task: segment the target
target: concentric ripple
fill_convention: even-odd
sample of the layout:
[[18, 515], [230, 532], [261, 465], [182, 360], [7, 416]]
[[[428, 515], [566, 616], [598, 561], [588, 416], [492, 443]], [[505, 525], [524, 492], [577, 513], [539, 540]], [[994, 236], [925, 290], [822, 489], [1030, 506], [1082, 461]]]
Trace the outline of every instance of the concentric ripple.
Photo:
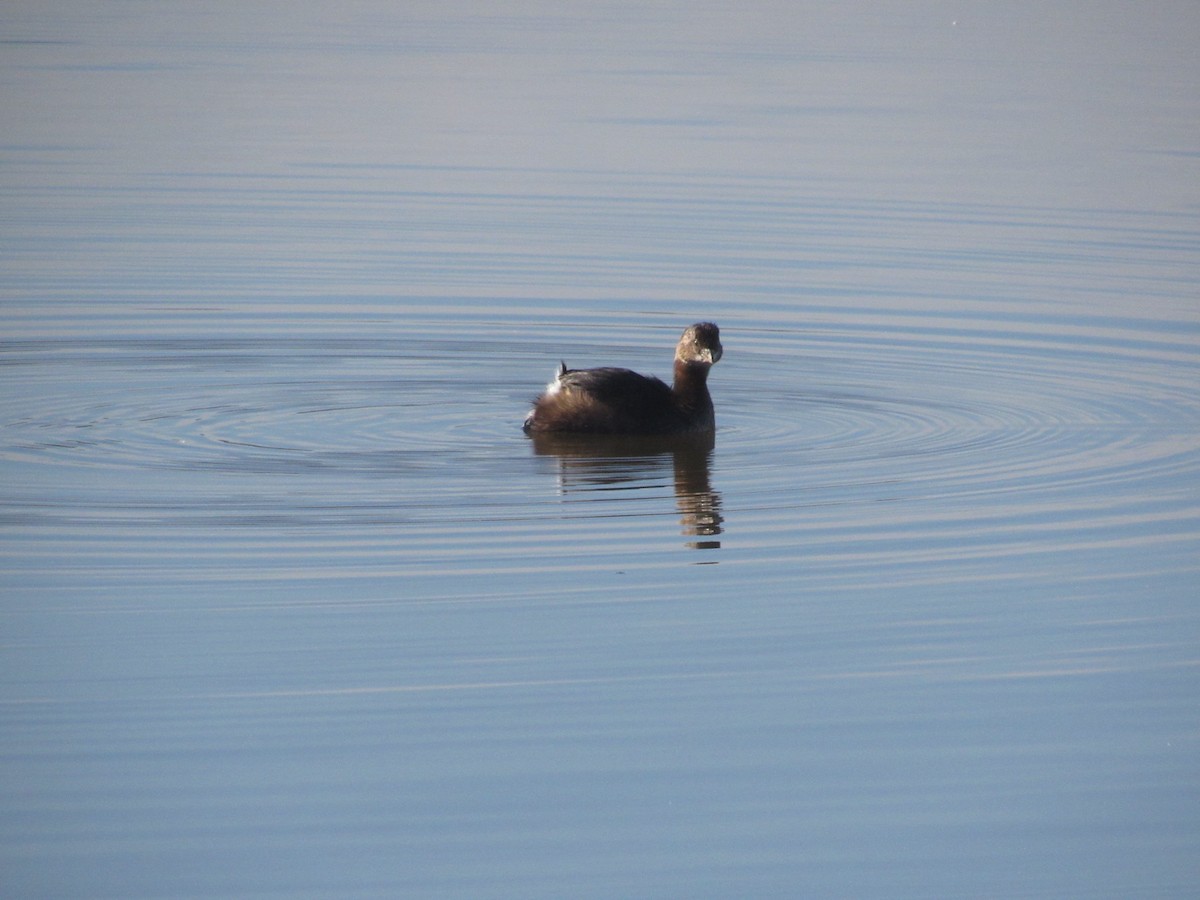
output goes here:
[[479, 529], [479, 566], [504, 565], [517, 548], [571, 539], [551, 530], [560, 519], [624, 522], [630, 552], [658, 535], [706, 534], [709, 539], [688, 544], [726, 555], [740, 548], [756, 561], [793, 559], [797, 552], [847, 567], [894, 556], [901, 542], [915, 558], [951, 560], [963, 553], [998, 561], [1016, 545], [1049, 548], [1131, 546], [1149, 538], [1192, 542], [1200, 528], [1200, 354], [1184, 336], [1102, 320], [1091, 330], [1035, 322], [962, 321], [952, 332], [910, 315], [899, 323], [883, 316], [765, 328], [733, 319], [722, 322], [727, 354], [711, 378], [720, 424], [715, 448], [697, 457], [638, 452], [628, 458], [542, 455], [519, 431], [520, 417], [568, 329], [531, 323], [430, 321], [402, 342], [293, 336], [215, 345], [199, 341], [9, 343], [2, 355], [9, 374], [26, 387], [8, 398], [0, 428], [0, 454], [10, 472], [8, 502], [13, 522], [269, 522], [302, 524], [437, 524], [458, 541]]
[[[1144, 467], [1142, 474], [1183, 474], [1175, 468], [1196, 448], [1196, 424], [1200, 419], [1200, 355], [1181, 356], [1176, 341], [1154, 344], [1144, 335], [1129, 334], [1128, 347], [1111, 347], [1076, 336], [1068, 346], [1058, 334], [1019, 346], [989, 340], [984, 321], [976, 334], [941, 341], [892, 339], [869, 331], [848, 336], [797, 330], [790, 352], [753, 352], [754, 336], [745, 337], [749, 351], [741, 365], [752, 370], [732, 386], [720, 386], [723, 451], [754, 447], [757, 454], [786, 454], [811, 474], [826, 469], [846, 474], [852, 469], [895, 471], [906, 479], [933, 478], [956, 490], [993, 490], [1039, 478], [1058, 481], [1093, 481], [1102, 471]], [[768, 386], [790, 368], [790, 378], [804, 385], [772, 393]]]
[[[155, 348], [155, 341], [141, 347], [138, 355], [116, 363], [112, 348], [99, 342], [37, 346], [10, 345], [4, 358], [11, 373], [27, 378], [36, 388], [8, 398], [5, 421], [0, 424], [0, 453], [11, 463], [104, 470], [216, 468], [284, 472], [333, 465], [342, 468], [378, 453], [398, 454], [418, 449], [434, 462], [439, 451], [462, 448], [471, 438], [473, 422], [463, 417], [470, 404], [448, 402], [463, 379], [430, 371], [429, 363], [392, 351], [382, 355], [369, 340], [331, 355], [324, 343], [294, 339], [261, 345], [260, 356], [242, 355], [234, 362], [222, 351], [206, 351], [201, 343], [184, 349], [177, 341]], [[178, 370], [186, 365], [190, 371], [182, 378]]]
[[721, 425], [713, 487], [725, 493], [730, 546], [741, 532], [759, 565], [774, 560], [793, 569], [798, 560], [844, 569], [863, 579], [879, 566], [909, 559], [929, 573], [1004, 568], [1011, 573], [1047, 560], [1075, 560], [1086, 569], [1106, 565], [1106, 555], [1133, 554], [1149, 542], [1182, 548], [1174, 564], [1187, 569], [1186, 551], [1200, 536], [1200, 382], [1200, 356], [1195, 345], [1157, 329], [1122, 328], [1120, 341], [1112, 340], [1113, 323], [1100, 323], [1094, 332], [1057, 330], [1031, 321], [1020, 341], [997, 335], [996, 323], [983, 320], [952, 335], [870, 326], [808, 327], [728, 336], [730, 368], [715, 379]]

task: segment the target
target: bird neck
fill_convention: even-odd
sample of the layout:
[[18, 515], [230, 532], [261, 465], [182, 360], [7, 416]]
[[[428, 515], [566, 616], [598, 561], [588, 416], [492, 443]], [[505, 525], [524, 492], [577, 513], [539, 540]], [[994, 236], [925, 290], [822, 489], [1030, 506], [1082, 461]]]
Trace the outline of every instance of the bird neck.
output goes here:
[[702, 363], [688, 363], [677, 359], [674, 364], [674, 381], [673, 392], [680, 403], [694, 409], [711, 405], [711, 399], [708, 393], [706, 384], [710, 366]]

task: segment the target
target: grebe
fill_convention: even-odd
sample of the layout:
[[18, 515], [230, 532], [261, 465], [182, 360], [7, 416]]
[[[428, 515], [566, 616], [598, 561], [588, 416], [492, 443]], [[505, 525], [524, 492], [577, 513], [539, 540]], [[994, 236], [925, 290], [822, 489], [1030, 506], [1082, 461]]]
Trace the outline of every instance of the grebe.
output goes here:
[[662, 435], [712, 432], [715, 427], [713, 404], [707, 386], [708, 370], [723, 356], [718, 327], [714, 323], [702, 322], [690, 326], [683, 333], [675, 350], [673, 386], [669, 387], [660, 379], [641, 375], [628, 369], [612, 367], [572, 370], [563, 363], [526, 418], [523, 427], [526, 433], [572, 433]]

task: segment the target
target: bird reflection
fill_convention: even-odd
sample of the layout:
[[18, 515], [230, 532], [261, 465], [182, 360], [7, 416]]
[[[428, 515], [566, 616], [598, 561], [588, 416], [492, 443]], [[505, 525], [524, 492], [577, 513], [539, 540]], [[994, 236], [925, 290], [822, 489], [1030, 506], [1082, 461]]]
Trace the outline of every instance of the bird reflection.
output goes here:
[[715, 438], [712, 433], [682, 436], [647, 437], [643, 436], [543, 433], [530, 435], [534, 450], [538, 456], [552, 456], [558, 459], [560, 482], [564, 490], [597, 490], [631, 488], [671, 466], [677, 507], [681, 517], [682, 535], [698, 538], [685, 544], [691, 549], [718, 549], [721, 545], [717, 536], [722, 533], [721, 495], [710, 485], [710, 467]]

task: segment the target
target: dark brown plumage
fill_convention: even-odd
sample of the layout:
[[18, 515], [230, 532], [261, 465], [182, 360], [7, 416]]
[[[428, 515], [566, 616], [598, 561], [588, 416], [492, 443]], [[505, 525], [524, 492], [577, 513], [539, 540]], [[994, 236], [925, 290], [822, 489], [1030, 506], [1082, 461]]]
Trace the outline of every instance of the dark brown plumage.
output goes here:
[[662, 435], [712, 431], [715, 427], [713, 406], [707, 387], [708, 370], [723, 356], [718, 326], [706, 322], [692, 325], [683, 332], [675, 352], [673, 386], [669, 387], [658, 378], [644, 376], [627, 369], [611, 367], [577, 370], [568, 369], [564, 363], [525, 419], [524, 430], [528, 433], [572, 433]]

